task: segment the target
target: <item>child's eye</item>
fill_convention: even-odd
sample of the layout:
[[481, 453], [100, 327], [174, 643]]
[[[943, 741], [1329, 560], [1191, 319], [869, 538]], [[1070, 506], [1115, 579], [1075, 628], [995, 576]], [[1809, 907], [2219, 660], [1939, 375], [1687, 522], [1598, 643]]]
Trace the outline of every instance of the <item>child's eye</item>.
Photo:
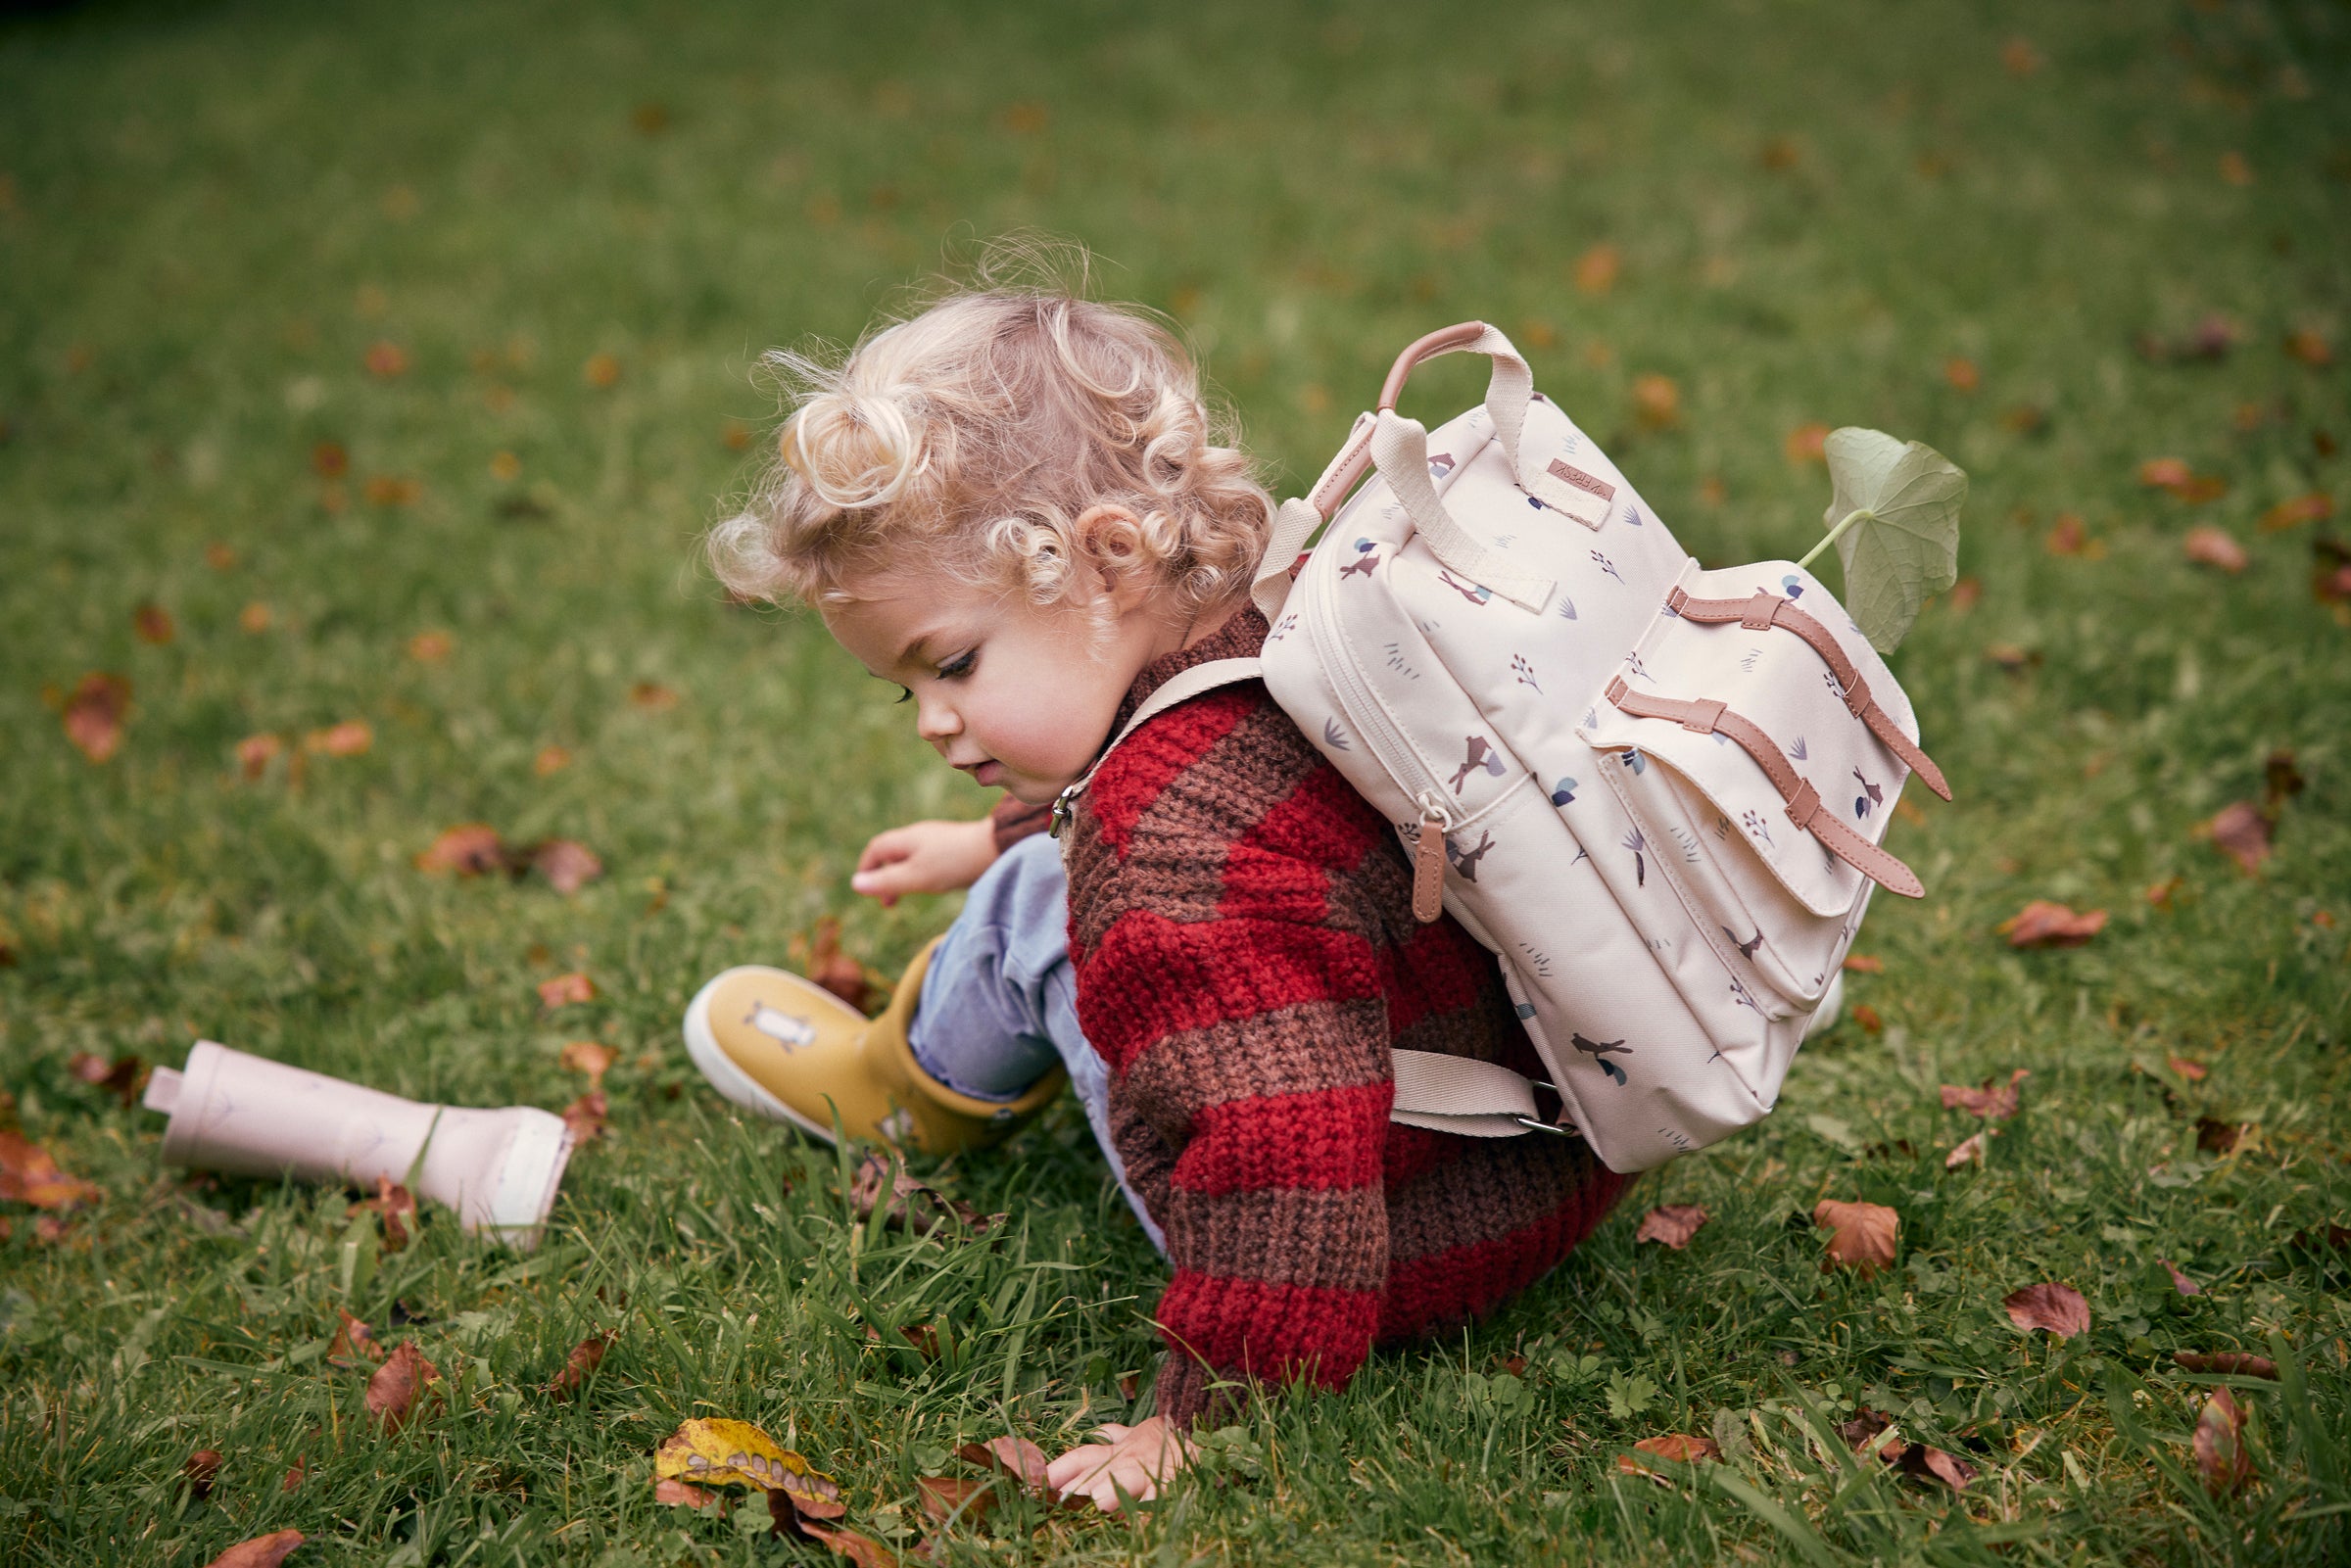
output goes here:
[[899, 687], [900, 695], [894, 701], [901, 704], [911, 701], [912, 695], [910, 689]]
[[937, 666], [938, 675], [944, 679], [955, 679], [970, 674], [976, 664], [976, 652], [966, 651], [950, 658]]

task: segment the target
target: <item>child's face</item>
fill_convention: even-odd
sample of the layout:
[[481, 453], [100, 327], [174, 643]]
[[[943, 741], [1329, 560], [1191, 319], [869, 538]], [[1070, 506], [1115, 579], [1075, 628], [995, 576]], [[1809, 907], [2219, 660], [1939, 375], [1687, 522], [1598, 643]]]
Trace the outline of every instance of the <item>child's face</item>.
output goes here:
[[916, 731], [951, 765], [1031, 804], [1048, 803], [1084, 772], [1108, 737], [1118, 706], [1143, 665], [1181, 643], [1182, 636], [1143, 606], [1106, 603], [1112, 622], [1104, 635], [1086, 603], [1038, 607], [1023, 598], [894, 572], [854, 584], [855, 600], [821, 607], [829, 631], [875, 676], [904, 688], [915, 706]]

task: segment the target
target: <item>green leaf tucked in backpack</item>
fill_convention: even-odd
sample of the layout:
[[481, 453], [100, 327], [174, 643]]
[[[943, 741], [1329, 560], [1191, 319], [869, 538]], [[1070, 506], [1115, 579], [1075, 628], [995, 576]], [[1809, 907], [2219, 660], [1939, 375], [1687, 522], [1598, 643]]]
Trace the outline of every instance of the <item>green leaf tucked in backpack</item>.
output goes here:
[[1824, 546], [1834, 541], [1845, 567], [1845, 606], [1875, 648], [1891, 655], [1910, 630], [1925, 599], [1951, 587], [1955, 581], [1959, 511], [1969, 487], [1966, 473], [1931, 448], [1860, 427], [1843, 427], [1827, 436], [1824, 451], [1835, 491], [1825, 518], [1832, 528]]

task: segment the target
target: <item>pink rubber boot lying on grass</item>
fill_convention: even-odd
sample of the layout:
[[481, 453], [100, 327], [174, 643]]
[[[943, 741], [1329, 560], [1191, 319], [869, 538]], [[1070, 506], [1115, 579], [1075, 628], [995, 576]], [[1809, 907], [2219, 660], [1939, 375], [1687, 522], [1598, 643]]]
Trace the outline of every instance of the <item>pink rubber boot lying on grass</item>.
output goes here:
[[557, 1116], [535, 1108], [469, 1109], [423, 1104], [235, 1051], [211, 1041], [197, 1041], [182, 1069], [157, 1069], [143, 1097], [146, 1108], [168, 1114], [162, 1158], [170, 1164], [264, 1177], [285, 1174], [373, 1188], [380, 1177], [406, 1183], [414, 1169], [414, 1191], [455, 1211], [463, 1228], [526, 1251], [536, 1246], [571, 1151], [571, 1132]]

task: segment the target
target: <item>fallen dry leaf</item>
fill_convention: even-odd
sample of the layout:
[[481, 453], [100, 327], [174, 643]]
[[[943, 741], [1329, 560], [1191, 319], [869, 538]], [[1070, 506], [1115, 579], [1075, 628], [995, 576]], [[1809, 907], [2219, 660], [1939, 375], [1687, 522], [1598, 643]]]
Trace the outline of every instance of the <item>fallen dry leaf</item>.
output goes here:
[[110, 1064], [105, 1058], [87, 1052], [74, 1054], [69, 1061], [69, 1071], [81, 1082], [112, 1092], [123, 1108], [127, 1109], [134, 1104], [147, 1077], [143, 1059], [134, 1054], [117, 1057]]
[[600, 389], [607, 389], [617, 384], [621, 374], [620, 362], [616, 356], [608, 353], [599, 353], [590, 356], [583, 366], [583, 379], [589, 386]]
[[1654, 1207], [1644, 1217], [1636, 1233], [1636, 1243], [1656, 1241], [1676, 1251], [1683, 1250], [1701, 1227], [1707, 1223], [1709, 1215], [1703, 1207], [1691, 1205]]
[[1892, 1424], [1891, 1416], [1865, 1405], [1857, 1407], [1855, 1415], [1838, 1426], [1840, 1434], [1857, 1453], [1868, 1453], [1880, 1447], [1880, 1440]]
[[936, 1360], [941, 1352], [936, 1328], [930, 1324], [913, 1324], [900, 1327], [900, 1333], [917, 1352], [927, 1360]]
[[579, 1343], [569, 1353], [564, 1366], [547, 1386], [545, 1391], [559, 1398], [568, 1398], [577, 1393], [600, 1364], [611, 1343], [617, 1339], [619, 1331], [615, 1329], [590, 1336]]
[[1954, 390], [1971, 395], [1979, 390], [1981, 382], [1980, 368], [1973, 360], [1963, 356], [1955, 356], [1946, 360], [1943, 370], [1946, 381]]
[[339, 443], [331, 440], [321, 440], [313, 446], [311, 457], [312, 467], [318, 477], [331, 480], [343, 477], [349, 470], [348, 451]]
[[892, 1155], [877, 1150], [866, 1153], [853, 1179], [849, 1196], [853, 1213], [860, 1220], [869, 1219], [878, 1208], [886, 1208], [885, 1226], [910, 1228], [928, 1236], [943, 1227], [960, 1228], [975, 1236], [984, 1235], [1007, 1216], [1003, 1214], [982, 1215], [976, 1210], [912, 1177]]
[[575, 1144], [584, 1144], [605, 1134], [608, 1112], [608, 1098], [601, 1089], [591, 1089], [566, 1106], [559, 1116], [569, 1130]]
[[281, 1483], [281, 1493], [291, 1493], [297, 1491], [304, 1483], [307, 1478], [307, 1457], [298, 1456], [293, 1465], [289, 1467]]
[[[1677, 1462], [1693, 1463], [1704, 1460], [1719, 1460], [1721, 1456], [1717, 1445], [1709, 1438], [1675, 1433], [1658, 1435], [1641, 1440], [1633, 1445], [1635, 1451]], [[1619, 1471], [1629, 1475], [1655, 1475], [1644, 1463], [1630, 1454], [1619, 1454], [1617, 1460]]]
[[530, 853], [530, 865], [541, 873], [557, 891], [566, 896], [574, 894], [588, 882], [603, 877], [604, 869], [600, 859], [585, 845], [571, 839], [549, 839], [535, 846]]
[[2181, 1352], [2175, 1354], [2175, 1361], [2183, 1369], [2191, 1372], [2247, 1376], [2275, 1381], [2280, 1376], [2276, 1362], [2268, 1357], [2238, 1352], [2206, 1353]]
[[454, 649], [454, 640], [446, 631], [428, 630], [412, 636], [407, 645], [408, 655], [416, 661], [429, 664], [443, 662]]
[[2216, 1155], [2227, 1155], [2236, 1148], [2247, 1128], [2242, 1124], [2203, 1116], [2196, 1121], [2197, 1147], [2199, 1152]]
[[1983, 1164], [1987, 1153], [1987, 1139], [1990, 1134], [1990, 1128], [1972, 1135], [1957, 1145], [1945, 1156], [1945, 1169], [1955, 1169], [1966, 1164]]
[[306, 751], [340, 757], [347, 757], [364, 754], [372, 747], [372, 729], [365, 721], [350, 720], [306, 735], [302, 745]]
[[204, 555], [208, 566], [216, 571], [223, 572], [233, 569], [238, 561], [237, 551], [224, 542], [215, 541], [206, 546]]
[[264, 776], [270, 762], [284, 751], [284, 740], [274, 734], [256, 734], [238, 742], [235, 753], [243, 779], [248, 783], [257, 782]]
[[249, 602], [241, 608], [238, 619], [240, 628], [249, 635], [259, 635], [268, 630], [272, 622], [273, 613], [267, 604], [258, 600]]
[[352, 1206], [351, 1213], [363, 1210], [372, 1211], [380, 1216], [383, 1230], [383, 1250], [389, 1254], [403, 1250], [419, 1223], [414, 1196], [405, 1185], [394, 1183], [388, 1175], [378, 1175], [376, 1195]]
[[1025, 1491], [1057, 1502], [1060, 1497], [1049, 1486], [1046, 1479], [1048, 1461], [1042, 1450], [1032, 1442], [1014, 1436], [1001, 1436], [984, 1443], [964, 1443], [957, 1450], [958, 1456], [966, 1462], [1009, 1476]]
[[1884, 973], [1883, 959], [1873, 956], [1849, 955], [1843, 962], [1843, 969], [1849, 972], [1874, 974]]
[[419, 1397], [441, 1376], [434, 1364], [424, 1357], [413, 1341], [403, 1341], [369, 1378], [365, 1394], [365, 1407], [387, 1432], [397, 1432], [415, 1414]]
[[1976, 1466], [1948, 1452], [1921, 1444], [1909, 1444], [1899, 1455], [1890, 1457], [1889, 1462], [1915, 1479], [1941, 1481], [1956, 1492], [1963, 1492], [1979, 1472]]
[[2325, 521], [2333, 514], [2332, 497], [2327, 492], [2313, 492], [2282, 500], [2272, 506], [2263, 514], [2260, 525], [2264, 532], [2283, 532], [2307, 522]]
[[722, 1418], [697, 1418], [684, 1422], [655, 1451], [655, 1473], [658, 1478], [686, 1480], [699, 1487], [740, 1486], [784, 1493], [800, 1513], [820, 1518], [838, 1518], [846, 1512], [837, 1480], [813, 1468], [799, 1453], [779, 1447], [762, 1429], [751, 1423]]
[[2102, 909], [2077, 913], [2067, 906], [2044, 900], [2034, 900], [2016, 915], [1994, 927], [1997, 932], [2007, 936], [2012, 948], [2080, 946], [2092, 938], [2108, 921], [2108, 913]]
[[2072, 556], [2084, 554], [2088, 541], [2083, 520], [2076, 512], [2060, 512], [2054, 520], [2044, 542], [2044, 547], [2050, 554]]
[[2201, 526], [2190, 531], [2183, 539], [2183, 548], [2189, 561], [2232, 574], [2242, 573], [2249, 564], [2249, 557], [2243, 546], [2224, 530], [2209, 526]]
[[0, 1200], [19, 1202], [43, 1210], [60, 1211], [97, 1202], [104, 1194], [95, 1184], [66, 1175], [46, 1149], [28, 1142], [14, 1130], [0, 1129]]
[[2160, 910], [2168, 911], [2172, 909], [2177, 895], [2184, 886], [2184, 879], [2175, 875], [2144, 888], [2143, 896], [2150, 905]]
[[2021, 77], [2033, 74], [2042, 67], [2043, 59], [2038, 49], [2027, 39], [2021, 36], [2012, 36], [2002, 44], [2000, 55], [2003, 66], [2011, 74]]
[[964, 1522], [975, 1522], [986, 1516], [996, 1505], [995, 1488], [988, 1482], [947, 1477], [920, 1477], [916, 1483], [925, 1515], [935, 1524], [944, 1524], [959, 1518]]
[[651, 712], [667, 711], [677, 706], [680, 699], [677, 692], [663, 685], [649, 682], [640, 682], [633, 686], [629, 693], [631, 702], [641, 709]]
[[2322, 368], [2331, 364], [2333, 356], [2331, 348], [2326, 337], [2315, 329], [2303, 328], [2288, 333], [2283, 340], [2283, 347], [2288, 356], [2311, 367]]
[[2003, 1298], [2003, 1305], [2013, 1324], [2026, 1331], [2042, 1330], [2063, 1341], [2088, 1331], [2089, 1315], [2085, 1298], [2070, 1286], [2045, 1281], [2020, 1289]]
[[398, 345], [387, 340], [378, 340], [370, 345], [364, 355], [364, 366], [369, 373], [383, 379], [395, 378], [405, 373], [408, 366], [408, 357], [405, 350]]
[[370, 1326], [338, 1306], [339, 1325], [326, 1354], [330, 1364], [348, 1367], [360, 1364], [361, 1356], [370, 1361], [382, 1361], [385, 1352]]
[[131, 684], [124, 678], [105, 672], [91, 672], [81, 677], [64, 710], [62, 722], [68, 738], [94, 763], [105, 763], [118, 751], [122, 739], [122, 724], [131, 697]]
[[2271, 852], [2271, 823], [2260, 808], [2249, 802], [2239, 801], [2226, 807], [2203, 828], [2216, 846], [2231, 856], [2248, 874], [2257, 873]]
[[573, 972], [540, 982], [536, 988], [544, 1008], [551, 1012], [566, 1006], [584, 1003], [594, 999], [598, 993], [593, 981], [585, 973]]
[[533, 766], [535, 774], [540, 777], [548, 777], [570, 765], [573, 759], [571, 751], [561, 746], [552, 744], [542, 748], [535, 757]]
[[810, 978], [857, 1010], [864, 1011], [870, 999], [871, 986], [861, 965], [840, 950], [839, 921], [826, 916], [818, 922], [806, 972]]
[[698, 1509], [718, 1499], [719, 1495], [702, 1490], [683, 1481], [661, 1477], [655, 1480], [653, 1487], [654, 1499], [657, 1504], [686, 1506]]
[[2176, 1055], [2168, 1055], [2167, 1064], [2173, 1071], [2190, 1082], [2201, 1081], [2208, 1075], [2208, 1069], [2203, 1064]]
[[212, 1560], [206, 1568], [277, 1568], [293, 1550], [302, 1544], [306, 1538], [300, 1530], [287, 1529], [244, 1542], [230, 1547]]
[[134, 634], [140, 641], [157, 645], [167, 644], [173, 641], [175, 634], [174, 620], [166, 609], [152, 602], [144, 602], [135, 607], [133, 621]]
[[1990, 1121], [1998, 1121], [2015, 1115], [2020, 1106], [2019, 1084], [2030, 1074], [2030, 1069], [2018, 1069], [2012, 1071], [2008, 1083], [1995, 1086], [1994, 1079], [1987, 1078], [1980, 1087], [1974, 1088], [1945, 1084], [1941, 1086], [1940, 1093], [1943, 1109], [1961, 1110]]
[[1852, 1267], [1865, 1279], [1894, 1261], [1896, 1252], [1899, 1218], [1895, 1210], [1874, 1204], [1822, 1200], [1813, 1212], [1814, 1225], [1832, 1230], [1822, 1270], [1840, 1265]]
[[1855, 1003], [1850, 1010], [1853, 1021], [1857, 1026], [1870, 1033], [1881, 1033], [1885, 1027], [1883, 1019], [1874, 1007], [1864, 1003]]
[[2174, 457], [2158, 457], [2143, 461], [2137, 470], [2137, 479], [2142, 487], [2176, 492], [2192, 481], [2192, 471], [2186, 461]]
[[209, 1498], [224, 1457], [218, 1450], [207, 1449], [192, 1452], [183, 1464], [183, 1473], [188, 1482], [190, 1500], [203, 1501]]
[[2169, 1259], [2158, 1257], [2157, 1261], [2168, 1273], [2178, 1294], [2184, 1297], [2191, 1297], [2203, 1294], [2202, 1287]]
[[416, 868], [431, 873], [447, 872], [465, 877], [483, 875], [505, 867], [507, 851], [500, 834], [486, 824], [468, 823], [446, 830], [414, 861]]
[[1587, 249], [1575, 261], [1574, 276], [1577, 287], [1586, 294], [1599, 296], [1608, 294], [1619, 274], [1622, 258], [1612, 244], [1602, 242]]
[[563, 1069], [587, 1074], [591, 1087], [600, 1087], [604, 1074], [618, 1062], [619, 1052], [615, 1047], [594, 1040], [580, 1040], [567, 1043], [562, 1049], [559, 1061]]
[[2215, 1388], [2200, 1413], [2191, 1443], [2194, 1466], [2210, 1492], [2217, 1497], [2231, 1494], [2243, 1486], [2252, 1473], [2251, 1459], [2242, 1443], [2243, 1412], [2228, 1387]]
[[1679, 423], [1680, 413], [1678, 386], [1670, 377], [1652, 373], [1636, 377], [1632, 383], [1631, 392], [1636, 419], [1644, 427], [1655, 430], [1668, 429]]
[[[798, 1534], [823, 1544], [833, 1552], [857, 1564], [859, 1568], [898, 1568], [899, 1558], [893, 1550], [874, 1539], [856, 1531], [814, 1523], [804, 1517], [795, 1521]], [[784, 1534], [786, 1527], [780, 1519], [774, 1533]]]

